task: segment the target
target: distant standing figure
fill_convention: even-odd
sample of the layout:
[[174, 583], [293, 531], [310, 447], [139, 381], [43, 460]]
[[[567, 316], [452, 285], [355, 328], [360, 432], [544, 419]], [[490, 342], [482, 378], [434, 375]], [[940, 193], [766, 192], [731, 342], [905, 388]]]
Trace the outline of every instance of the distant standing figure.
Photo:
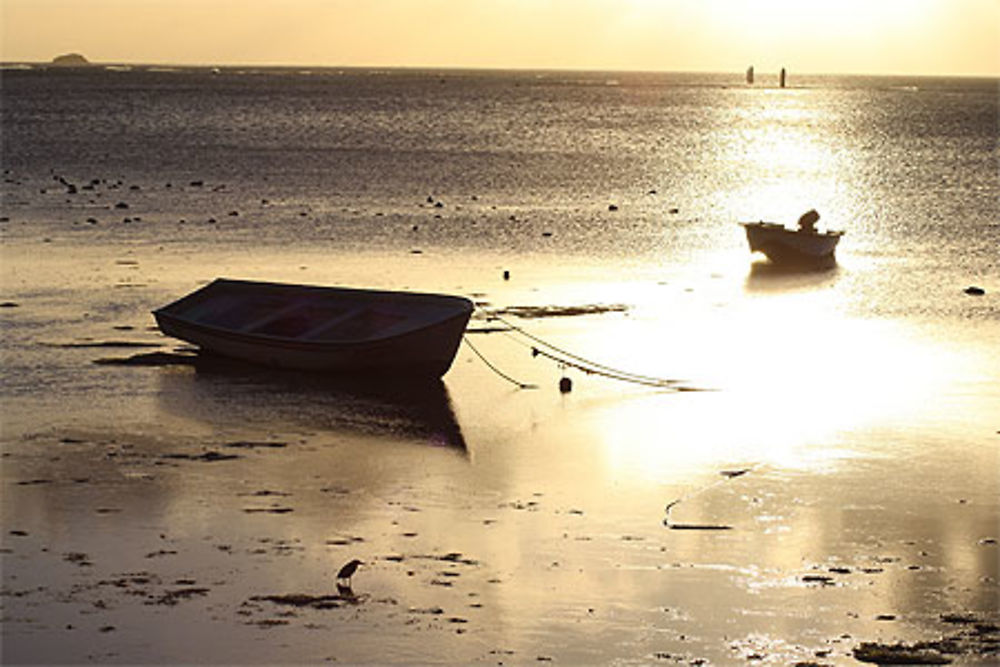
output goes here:
[[786, 70], [783, 66], [780, 71], [779, 84], [781, 88], [786, 88]]

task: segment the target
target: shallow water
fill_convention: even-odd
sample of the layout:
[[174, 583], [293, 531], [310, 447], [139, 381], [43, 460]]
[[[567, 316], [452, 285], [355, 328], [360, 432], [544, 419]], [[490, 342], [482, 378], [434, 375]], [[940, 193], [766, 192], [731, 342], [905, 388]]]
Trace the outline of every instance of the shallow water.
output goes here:
[[[388, 73], [180, 73], [5, 74], [2, 283], [3, 371], [3, 661], [8, 662], [539, 662], [589, 663], [853, 661], [852, 650], [864, 641], [924, 641], [965, 633], [958, 661], [989, 663], [987, 646], [941, 614], [967, 614], [997, 624], [1000, 362], [997, 343], [995, 82], [920, 80], [916, 91], [881, 80], [817, 79], [798, 91], [749, 90], [718, 78]], [[482, 304], [472, 327], [487, 326], [486, 312], [511, 307], [616, 306], [576, 317], [504, 318], [567, 350], [615, 367], [678, 380], [670, 391], [629, 385], [567, 369], [574, 391], [558, 392], [561, 370], [506, 333], [468, 334], [471, 343], [502, 370], [539, 388], [521, 391], [492, 374], [465, 345], [443, 383], [415, 390], [365, 387], [217, 364], [141, 367], [93, 364], [155, 349], [80, 345], [123, 342], [178, 347], [155, 331], [149, 311], [218, 276], [457, 293]], [[846, 231], [835, 270], [786, 274], [749, 257], [737, 218], [791, 219], [813, 205]], [[352, 581], [355, 597], [332, 609], [284, 607], [255, 596], [335, 593], [334, 572], [354, 556], [367, 561]], [[54, 174], [77, 184], [102, 181], [71, 196]], [[962, 293], [972, 283], [987, 289], [981, 298]]]

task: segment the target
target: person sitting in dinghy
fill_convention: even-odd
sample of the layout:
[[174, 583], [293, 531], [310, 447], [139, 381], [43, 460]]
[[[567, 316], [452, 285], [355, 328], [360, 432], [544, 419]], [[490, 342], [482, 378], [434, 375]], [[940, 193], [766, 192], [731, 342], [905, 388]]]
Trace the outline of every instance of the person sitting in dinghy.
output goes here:
[[815, 224], [819, 219], [821, 217], [815, 209], [811, 209], [798, 218], [798, 228], [800, 232], [812, 234], [812, 233], [816, 233]]

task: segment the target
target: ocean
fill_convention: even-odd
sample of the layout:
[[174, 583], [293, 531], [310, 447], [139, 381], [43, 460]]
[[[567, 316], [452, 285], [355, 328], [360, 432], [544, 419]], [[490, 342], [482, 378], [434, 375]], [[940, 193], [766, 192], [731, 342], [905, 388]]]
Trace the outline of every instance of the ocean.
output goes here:
[[[4, 624], [4, 661], [144, 660], [405, 662], [552, 659], [582, 663], [662, 660], [848, 660], [860, 642], [953, 638], [942, 614], [970, 614], [979, 622], [996, 622], [1000, 461], [1000, 83], [996, 79], [790, 75], [785, 89], [760, 72], [752, 87], [733, 74], [300, 68], [33, 67], [0, 71], [0, 298], [4, 522], [27, 536], [5, 539], [4, 590], [20, 591]], [[479, 305], [474, 328], [496, 313], [567, 349], [617, 368], [678, 379], [682, 392], [635, 387], [548, 364], [502, 334], [468, 334], [469, 341], [498, 367], [539, 390], [514, 390], [464, 346], [439, 391], [420, 399], [361, 395], [298, 378], [92, 364], [97, 358], [182, 346], [159, 335], [148, 312], [218, 277], [461, 293]], [[809, 208], [821, 213], [819, 227], [844, 230], [835, 268], [784, 272], [750, 253], [740, 221], [770, 220], [791, 225]], [[319, 588], [350, 554], [371, 562], [353, 580], [372, 594], [347, 617], [270, 617], [256, 595]], [[146, 581], [198, 580], [212, 603], [167, 617], [100, 583], [139, 569]], [[280, 442], [233, 462], [177, 464], [167, 453], [217, 451], [224, 442]], [[74, 611], [99, 599], [112, 608], [90, 632]], [[964, 638], [964, 658], [989, 660], [986, 647]], [[564, 375], [576, 382], [568, 395], [555, 388]], [[666, 517], [696, 529], [673, 531]]]
[[[369, 70], [90, 68], [3, 71], [4, 206], [14, 221], [5, 225], [8, 238], [40, 231], [30, 211], [61, 211], [45, 220], [80, 244], [126, 229], [127, 238], [198, 247], [220, 240], [260, 247], [323, 244], [335, 249], [407, 248], [412, 224], [421, 224], [421, 243], [460, 251], [650, 263], [664, 267], [743, 245], [736, 221], [766, 219], [792, 223], [805, 209], [816, 208], [827, 226], [849, 232], [841, 250], [845, 267], [872, 261], [877, 264], [852, 286], [855, 310], [966, 318], [969, 301], [923, 288], [929, 284], [963, 288], [997, 273], [998, 118], [997, 81], [977, 79], [794, 76], [788, 89], [744, 85], [737, 75]], [[104, 186], [66, 198], [56, 176], [85, 187], [90, 180], [119, 185], [118, 198]], [[998, 311], [979, 302], [974, 317], [996, 321]], [[132, 207], [124, 214], [112, 207], [121, 198]], [[143, 221], [124, 229], [125, 217]]]

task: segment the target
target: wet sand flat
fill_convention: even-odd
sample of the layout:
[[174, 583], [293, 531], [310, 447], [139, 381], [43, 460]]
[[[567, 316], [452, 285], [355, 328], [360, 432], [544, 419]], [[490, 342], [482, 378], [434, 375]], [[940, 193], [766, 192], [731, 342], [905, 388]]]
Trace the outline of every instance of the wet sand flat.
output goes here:
[[[981, 363], [992, 351], [969, 340], [950, 345], [876, 323], [844, 319], [838, 325], [847, 342], [863, 340], [880, 354], [860, 361], [845, 352], [808, 369], [776, 366], [766, 359], [789, 346], [774, 324], [754, 319], [759, 356], [716, 346], [713, 336], [750, 316], [734, 297], [721, 318], [706, 296], [725, 280], [709, 276], [692, 291], [638, 273], [630, 289], [534, 268], [530, 285], [433, 257], [392, 286], [468, 293], [485, 305], [470, 326], [473, 345], [501, 368], [539, 388], [521, 391], [497, 377], [464, 345], [444, 382], [414, 388], [401, 381], [386, 387], [202, 361], [152, 328], [148, 310], [183, 292], [187, 276], [160, 270], [181, 258], [137, 253], [134, 271], [148, 288], [94, 291], [56, 273], [27, 280], [25, 262], [7, 263], [9, 345], [3, 432], [3, 658], [6, 663], [258, 662], [600, 664], [615, 661], [674, 664], [789, 663], [850, 664], [892, 649], [964, 663], [987, 664], [997, 658], [997, 431], [988, 407], [998, 398]], [[677, 378], [688, 391], [635, 386], [569, 370], [573, 392], [559, 393], [561, 370], [495, 327], [485, 314], [490, 308], [545, 339], [612, 364]], [[98, 251], [62, 270], [115, 280], [114, 252]], [[344, 259], [337, 277], [344, 284], [377, 283], [376, 258]], [[932, 350], [924, 375], [892, 379], [891, 371]], [[334, 575], [352, 557], [365, 561], [345, 590]], [[94, 364], [140, 356], [162, 352], [147, 365]], [[298, 276], [278, 260], [272, 272], [290, 280]]]

